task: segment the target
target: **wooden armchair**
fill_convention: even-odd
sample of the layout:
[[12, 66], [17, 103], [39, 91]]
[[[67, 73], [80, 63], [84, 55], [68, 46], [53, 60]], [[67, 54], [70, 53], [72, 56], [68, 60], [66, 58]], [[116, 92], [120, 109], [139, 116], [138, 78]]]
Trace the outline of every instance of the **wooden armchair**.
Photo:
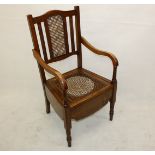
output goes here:
[[[64, 125], [66, 130], [68, 146], [71, 147], [71, 120], [73, 119], [78, 120], [83, 118], [92, 114], [109, 102], [110, 102], [110, 120], [113, 120], [114, 106], [116, 99], [117, 82], [116, 78], [116, 74], [118, 63], [117, 58], [111, 53], [104, 51], [99, 50], [94, 47], [87, 41], [81, 36], [80, 25], [80, 18], [79, 7], [75, 5], [74, 10], [67, 11], [53, 10], [46, 13], [40, 16], [32, 17], [32, 15], [28, 15], [27, 17], [32, 39], [34, 48], [32, 51], [34, 56], [37, 61], [45, 97], [46, 108], [46, 112], [50, 114], [50, 104], [56, 112], [64, 122]], [[82, 55], [81, 44], [82, 44], [94, 53], [100, 55], [105, 56], [111, 59], [113, 66], [113, 71], [112, 80], [107, 79], [101, 76], [82, 68]], [[47, 64], [62, 60], [73, 55], [77, 55], [77, 68], [66, 73], [62, 74], [57, 70]], [[46, 79], [45, 71], [55, 76], [54, 78]], [[71, 44], [69, 49], [69, 40]]]

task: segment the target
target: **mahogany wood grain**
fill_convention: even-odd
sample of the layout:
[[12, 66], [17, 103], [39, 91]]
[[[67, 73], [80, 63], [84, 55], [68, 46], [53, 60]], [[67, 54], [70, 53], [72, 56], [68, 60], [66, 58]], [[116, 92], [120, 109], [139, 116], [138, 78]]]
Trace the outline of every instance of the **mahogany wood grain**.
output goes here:
[[46, 48], [45, 43], [43, 32], [42, 28], [41, 23], [37, 23], [40, 36], [41, 43], [42, 47], [42, 50], [44, 54], [44, 60], [47, 62], [48, 61]]
[[75, 46], [74, 39], [74, 35], [73, 22], [73, 16], [69, 16], [70, 30], [70, 35], [71, 41], [72, 53], [75, 51]]
[[33, 50], [33, 54], [37, 61], [42, 67], [44, 69], [49, 73], [55, 76], [59, 81], [61, 85], [62, 90], [66, 90], [67, 88], [67, 86], [66, 81], [61, 73], [55, 69], [48, 65], [47, 65], [45, 61], [41, 58], [36, 50]]
[[69, 53], [69, 49], [68, 38], [67, 25], [66, 21], [66, 17], [63, 17], [63, 24], [64, 32], [65, 42], [66, 52], [67, 56]]
[[78, 54], [77, 57], [78, 64], [78, 68], [82, 68], [82, 55], [81, 44], [80, 39], [81, 41], [81, 35], [80, 20], [80, 15], [79, 6], [75, 6], [74, 8], [76, 12], [75, 20], [76, 34], [76, 41]]
[[[33, 44], [33, 54], [37, 62], [39, 70], [43, 88], [45, 99], [46, 108], [46, 112], [49, 113], [50, 111], [50, 104], [56, 112], [64, 122], [64, 126], [66, 130], [66, 136], [67, 142], [69, 147], [71, 147], [71, 126], [72, 128], [71, 120], [73, 119], [78, 120], [89, 116], [100, 109], [110, 101], [110, 111], [109, 113], [111, 121], [113, 119], [114, 107], [116, 100], [117, 84], [117, 80], [116, 76], [117, 72], [118, 60], [112, 53], [100, 50], [91, 45], [88, 41], [81, 36], [80, 19], [80, 13], [79, 6], [75, 6], [73, 10], [68, 11], [54, 10], [49, 11], [41, 15], [36, 17], [32, 17], [32, 15], [28, 15], [27, 18]], [[96, 54], [109, 57], [111, 59], [113, 66], [113, 71], [112, 80], [107, 79], [88, 70], [82, 68], [82, 51], [81, 46], [82, 44], [86, 47], [91, 51]], [[53, 54], [54, 44], [52, 48], [51, 35], [49, 31], [49, 26], [46, 20], [53, 16], [57, 16], [57, 15], [61, 16], [63, 20], [64, 39], [65, 43], [65, 51], [67, 52], [56, 56]], [[92, 91], [84, 95], [76, 97], [68, 94], [68, 90], [67, 79], [75, 76], [83, 76], [88, 78], [92, 80], [94, 84], [94, 87]], [[47, 64], [68, 58], [73, 55], [77, 55], [77, 68], [73, 70], [67, 72], [63, 74], [57, 70]], [[69, 47], [68, 38], [69, 37], [67, 24], [66, 17], [69, 18], [70, 33], [71, 43], [71, 51], [69, 51]], [[55, 77], [46, 80], [45, 71], [49, 73]], [[35, 25], [39, 26], [38, 27], [39, 36], [37, 36]], [[40, 49], [38, 39], [40, 36], [40, 40], [42, 49]], [[73, 17], [75, 17], [75, 24], [73, 21]], [[45, 43], [45, 39], [47, 39], [47, 46]], [[43, 32], [43, 27], [45, 31], [45, 35]], [[76, 40], [73, 39], [75, 35]], [[74, 48], [76, 44], [76, 49]], [[48, 59], [48, 54], [50, 56]]]
[[76, 15], [76, 11], [74, 10], [67, 11], [57, 10], [52, 10], [50, 11], [49, 11], [39, 16], [35, 17], [34, 18], [34, 24], [35, 24], [44, 20], [51, 16], [60, 15], [62, 15], [66, 17], [71, 16], [72, 16]]
[[44, 20], [44, 25], [47, 38], [48, 46], [49, 50], [50, 60], [52, 60], [54, 56], [53, 55], [53, 51], [52, 53], [53, 50], [51, 41], [50, 36], [49, 30], [48, 26], [47, 19]]
[[116, 57], [115, 58], [114, 54], [111, 53], [106, 51], [100, 50], [96, 48], [88, 42], [85, 38], [81, 36], [81, 43], [91, 51], [95, 53], [96, 54], [106, 56], [108, 57], [112, 60], [113, 66], [118, 66], [118, 61]]

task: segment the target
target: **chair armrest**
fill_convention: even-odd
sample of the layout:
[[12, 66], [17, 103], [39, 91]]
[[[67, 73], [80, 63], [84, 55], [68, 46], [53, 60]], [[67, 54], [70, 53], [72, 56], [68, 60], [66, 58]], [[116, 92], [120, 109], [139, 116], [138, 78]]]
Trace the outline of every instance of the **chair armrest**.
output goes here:
[[91, 45], [85, 38], [81, 36], [81, 43], [91, 51], [96, 54], [106, 56], [110, 58], [113, 64], [113, 66], [117, 67], [118, 65], [119, 64], [117, 59], [112, 53], [100, 50]]
[[49, 73], [53, 75], [58, 79], [63, 90], [66, 90], [68, 88], [67, 85], [66, 81], [61, 73], [50, 66], [46, 64], [46, 63], [40, 56], [38, 52], [34, 49], [32, 50], [33, 52], [33, 54], [35, 58], [39, 64], [40, 65]]

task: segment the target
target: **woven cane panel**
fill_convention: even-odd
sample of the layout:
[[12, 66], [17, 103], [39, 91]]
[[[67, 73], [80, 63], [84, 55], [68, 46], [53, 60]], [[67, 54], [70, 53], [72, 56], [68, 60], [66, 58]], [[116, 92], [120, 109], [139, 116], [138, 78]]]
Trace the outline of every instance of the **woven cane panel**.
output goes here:
[[64, 35], [63, 21], [62, 16], [58, 15], [54, 16], [52, 16], [47, 19], [47, 20], [49, 31], [50, 38], [51, 40], [50, 39], [52, 46], [52, 51], [49, 52], [53, 52], [53, 56], [55, 57], [60, 56], [66, 54], [65, 44]]
[[66, 80], [67, 82], [68, 88], [67, 93], [70, 95], [78, 97], [81, 96], [85, 95], [91, 92], [94, 88], [94, 83], [90, 78], [82, 76], [74, 76], [72, 77], [71, 77]]

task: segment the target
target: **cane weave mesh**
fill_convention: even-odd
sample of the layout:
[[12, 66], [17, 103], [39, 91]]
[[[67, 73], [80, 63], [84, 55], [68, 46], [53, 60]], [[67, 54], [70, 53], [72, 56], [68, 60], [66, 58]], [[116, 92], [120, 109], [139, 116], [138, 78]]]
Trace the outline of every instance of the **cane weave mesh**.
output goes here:
[[65, 44], [64, 35], [63, 21], [62, 16], [58, 15], [54, 16], [52, 16], [47, 19], [48, 26], [50, 38], [51, 40], [50, 39], [52, 46], [52, 51], [49, 52], [53, 52], [53, 56], [55, 57], [60, 56], [64, 54], [66, 54]]
[[69, 95], [76, 96], [76, 97], [85, 95], [91, 92], [94, 88], [94, 83], [90, 78], [82, 76], [74, 76], [72, 77], [71, 77], [66, 80], [67, 82], [68, 88], [67, 92]]

